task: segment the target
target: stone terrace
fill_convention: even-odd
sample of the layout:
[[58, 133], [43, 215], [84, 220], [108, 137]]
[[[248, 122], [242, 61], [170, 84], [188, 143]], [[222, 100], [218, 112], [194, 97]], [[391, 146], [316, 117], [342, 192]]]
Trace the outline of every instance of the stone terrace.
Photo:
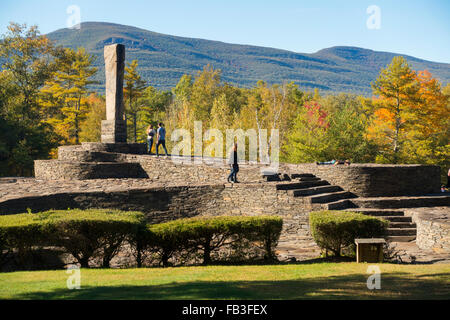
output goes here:
[[[139, 154], [122, 153], [128, 150], [119, 144], [85, 144], [81, 146], [59, 148], [60, 160], [42, 161], [35, 162], [41, 171], [38, 179], [26, 178], [12, 178], [0, 179], [0, 211], [4, 214], [24, 212], [29, 208], [35, 211], [54, 209], [81, 208], [113, 208], [129, 210], [139, 210], [145, 212], [150, 222], [158, 222], [198, 215], [244, 215], [275, 214], [283, 217], [285, 225], [278, 249], [281, 258], [311, 259], [318, 256], [319, 250], [309, 234], [308, 214], [311, 210], [326, 209], [351, 209], [378, 216], [396, 215], [385, 219], [391, 220], [393, 241], [410, 241], [416, 238], [416, 222], [402, 210], [402, 219], [397, 212], [380, 213], [380, 208], [400, 208], [445, 205], [442, 210], [447, 211], [450, 204], [450, 196], [416, 196], [428, 191], [435, 191], [436, 186], [433, 182], [439, 174], [433, 166], [385, 166], [375, 165], [329, 166], [280, 164], [279, 175], [263, 176], [259, 165], [243, 165], [240, 177], [244, 183], [232, 186], [225, 182], [228, 169], [223, 163], [205, 164], [194, 164], [189, 157], [175, 163], [169, 159]], [[146, 174], [141, 178], [109, 178], [109, 169], [102, 171], [103, 179], [96, 179], [90, 174], [70, 178], [70, 174], [82, 172], [77, 169], [66, 176], [65, 165], [69, 164], [76, 169], [78, 164], [133, 164]], [[450, 256], [446, 247], [438, 253], [431, 248], [420, 250], [415, 243], [399, 244], [407, 249], [402, 256], [404, 260], [423, 262], [447, 261]], [[387, 178], [394, 182], [383, 190], [388, 197], [381, 197], [382, 185], [387, 183]], [[140, 154], [140, 146], [132, 146], [136, 152]], [[417, 194], [400, 197], [395, 194]], [[55, 170], [61, 165], [63, 170]], [[423, 174], [426, 178], [419, 180]]]

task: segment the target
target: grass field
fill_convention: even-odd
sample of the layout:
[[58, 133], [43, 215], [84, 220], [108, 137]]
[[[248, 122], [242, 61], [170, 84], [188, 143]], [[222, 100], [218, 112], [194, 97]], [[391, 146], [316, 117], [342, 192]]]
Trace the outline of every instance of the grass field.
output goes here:
[[369, 276], [367, 272], [368, 265], [352, 263], [317, 263], [313, 264], [301, 264], [258, 266], [227, 266], [193, 267], [158, 269], [81, 269], [81, 290], [68, 290], [66, 286], [67, 275], [64, 270], [48, 271], [4, 273], [0, 274], [0, 299], [175, 299], [355, 299], [450, 299], [450, 265], [404, 265], [380, 264], [381, 274], [381, 290], [368, 291], [366, 283]]

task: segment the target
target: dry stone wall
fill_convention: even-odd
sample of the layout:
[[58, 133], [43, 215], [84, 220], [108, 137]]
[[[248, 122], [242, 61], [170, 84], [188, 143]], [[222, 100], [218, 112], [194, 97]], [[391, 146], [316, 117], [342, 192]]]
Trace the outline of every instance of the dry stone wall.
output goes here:
[[[224, 160], [212, 159], [198, 163], [198, 159], [187, 157], [181, 157], [175, 159], [145, 155], [145, 144], [118, 144], [84, 143], [80, 146], [59, 147], [59, 160], [41, 161], [35, 161], [35, 178], [48, 180], [71, 179], [87, 179], [124, 177], [129, 171], [130, 177], [145, 178], [164, 184], [176, 183], [182, 185], [202, 183], [225, 183], [230, 170]], [[395, 165], [359, 164], [331, 166], [329, 165], [321, 166], [314, 164], [280, 164], [279, 173], [295, 174], [302, 173], [309, 173], [351, 192], [360, 197], [375, 197], [410, 196], [436, 193], [440, 191], [440, 167], [430, 165]], [[262, 170], [266, 167], [258, 164], [243, 164], [237, 177], [243, 182], [264, 182]]]
[[147, 176], [139, 163], [125, 163], [107, 162], [103, 163], [91, 162], [76, 162], [61, 160], [56, 161], [52, 160], [39, 160], [35, 162], [35, 175], [38, 179], [47, 180], [69, 180], [74, 178], [79, 180], [94, 179], [101, 179], [105, 177], [112, 178], [146, 178]]
[[416, 243], [419, 248], [424, 249], [430, 249], [438, 253], [445, 252], [450, 253], [450, 207], [438, 207], [436, 208], [425, 208], [409, 209], [406, 213], [411, 216], [414, 222], [417, 226], [417, 234]]
[[15, 198], [0, 202], [0, 213], [5, 214], [23, 213], [30, 209], [34, 212], [44, 211], [53, 209], [62, 210], [70, 208], [78, 208], [82, 209], [99, 208], [143, 211], [150, 223], [157, 223], [181, 218], [197, 216], [242, 215], [256, 216], [261, 215], [277, 215], [282, 217], [284, 221], [283, 238], [301, 242], [306, 246], [310, 246], [314, 243], [308, 232], [309, 228], [308, 213], [312, 208], [305, 203], [302, 198], [296, 198], [289, 195], [287, 191], [277, 191], [275, 184], [262, 184], [257, 183], [244, 185], [226, 185], [222, 184], [168, 187], [145, 188], [102, 192], [65, 192], [39, 196]]
[[390, 165], [368, 164], [353, 164], [349, 166], [341, 165], [336, 166], [328, 165], [304, 164], [289, 164], [284, 166], [286, 171], [294, 173], [310, 173], [335, 185], [341, 186], [344, 190], [349, 191], [360, 197], [374, 197], [409, 196], [436, 193], [440, 191], [440, 169], [438, 166], [426, 165]]

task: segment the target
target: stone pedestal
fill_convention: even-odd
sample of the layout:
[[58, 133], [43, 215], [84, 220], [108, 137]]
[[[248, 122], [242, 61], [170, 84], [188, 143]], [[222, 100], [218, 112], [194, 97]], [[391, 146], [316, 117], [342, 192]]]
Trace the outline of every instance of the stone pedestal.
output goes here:
[[126, 123], [124, 119], [124, 110], [123, 87], [125, 63], [125, 46], [120, 44], [113, 44], [115, 45], [105, 46], [104, 50], [106, 85], [106, 120], [102, 122], [102, 130], [101, 141], [104, 143], [123, 143], [127, 142]]
[[125, 121], [111, 120], [104, 120], [102, 122], [101, 135], [101, 139], [102, 143], [127, 143], [127, 132], [126, 125]]

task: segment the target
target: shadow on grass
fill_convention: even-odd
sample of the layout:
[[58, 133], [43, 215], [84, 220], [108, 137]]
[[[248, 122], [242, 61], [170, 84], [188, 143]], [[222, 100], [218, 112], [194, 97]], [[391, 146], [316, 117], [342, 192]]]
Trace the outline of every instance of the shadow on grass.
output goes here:
[[102, 299], [107, 300], [146, 300], [211, 299], [260, 299], [264, 300], [281, 299], [286, 300], [309, 299], [450, 299], [450, 287], [449, 274], [435, 274], [418, 277], [405, 273], [381, 274], [381, 290], [367, 290], [367, 277], [363, 275], [352, 275], [329, 277], [311, 278], [283, 281], [229, 281], [225, 282], [211, 281], [184, 282], [153, 285], [128, 285], [89, 287], [83, 287], [79, 290], [60, 289], [49, 292], [31, 292], [13, 297], [19, 299], [65, 299], [88, 300]]

